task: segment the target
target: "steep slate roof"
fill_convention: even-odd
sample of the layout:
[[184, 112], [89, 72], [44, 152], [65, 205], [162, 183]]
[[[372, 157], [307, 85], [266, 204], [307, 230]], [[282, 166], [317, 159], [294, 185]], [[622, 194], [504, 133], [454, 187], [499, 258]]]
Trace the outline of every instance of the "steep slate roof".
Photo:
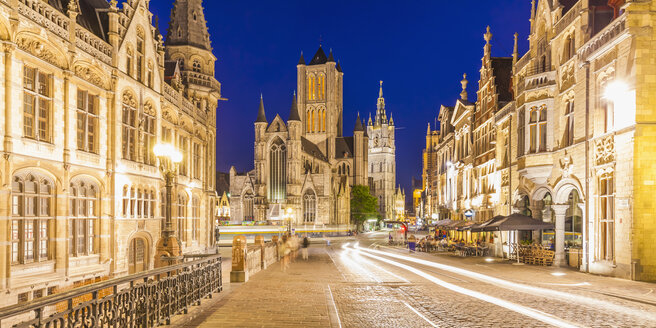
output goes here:
[[354, 146], [354, 138], [352, 137], [339, 137], [335, 139], [335, 157], [340, 158], [344, 158], [344, 152], [348, 153], [348, 157], [353, 157], [354, 155], [353, 148], [354, 150], [353, 144]]
[[298, 65], [304, 65], [306, 64], [303, 54], [303, 53], [302, 51], [299, 59]]
[[[171, 11], [171, 16], [167, 33], [166, 41], [166, 45], [188, 45], [211, 51], [212, 50], [208, 31], [202, 5], [202, 0], [176, 0]], [[194, 21], [194, 14], [197, 16]]]
[[327, 159], [320, 149], [319, 149], [317, 145], [313, 143], [304, 137], [301, 137], [301, 142], [302, 150], [307, 154], [319, 160], [327, 162]]
[[309, 64], [310, 65], [317, 65], [324, 64], [328, 62], [328, 59], [326, 55], [321, 46], [319, 46], [319, 48], [313, 57]]
[[496, 87], [498, 95], [498, 100], [502, 102], [508, 102], [513, 100], [512, 87], [511, 89], [512, 75], [512, 58], [508, 57], [497, 57], [492, 59], [492, 65], [493, 73], [495, 77]]
[[[106, 41], [108, 40], [107, 34], [108, 30], [109, 20], [107, 10], [110, 6], [108, 0], [79, 0], [79, 14], [76, 19], [77, 23], [97, 36]], [[54, 8], [67, 15], [69, 0], [47, 0], [48, 3]]]
[[358, 131], [364, 131], [364, 130], [360, 117], [359, 112], [357, 115], [355, 126], [353, 131], [355, 132]]

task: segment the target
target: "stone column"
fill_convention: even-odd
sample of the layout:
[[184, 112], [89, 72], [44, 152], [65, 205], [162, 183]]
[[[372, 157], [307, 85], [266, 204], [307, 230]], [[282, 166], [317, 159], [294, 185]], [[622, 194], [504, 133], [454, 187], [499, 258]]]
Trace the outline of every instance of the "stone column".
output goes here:
[[[532, 215], [533, 218], [537, 220], [542, 220], [542, 213], [543, 207], [540, 203], [542, 202], [540, 202], [535, 201], [541, 205], [533, 205], [529, 207], [531, 211]], [[536, 240], [540, 243], [541, 243], [541, 235], [540, 231], [532, 231], [532, 235], [531, 236], [533, 241], [537, 241]]]
[[570, 205], [561, 204], [556, 205], [552, 205], [551, 207], [554, 212], [555, 216], [555, 251], [554, 266], [566, 266], [565, 257], [564, 246], [565, 222], [565, 218], [566, 212]]

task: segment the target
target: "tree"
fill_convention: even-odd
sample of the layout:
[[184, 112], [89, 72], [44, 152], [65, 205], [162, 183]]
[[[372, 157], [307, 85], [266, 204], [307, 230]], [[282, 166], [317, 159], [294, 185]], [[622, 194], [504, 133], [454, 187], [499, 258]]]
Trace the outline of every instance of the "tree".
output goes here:
[[359, 231], [365, 221], [369, 219], [378, 217], [377, 209], [378, 203], [378, 199], [371, 194], [368, 186], [356, 185], [352, 189], [352, 193], [350, 202], [351, 210], [351, 222], [355, 224], [358, 231]]

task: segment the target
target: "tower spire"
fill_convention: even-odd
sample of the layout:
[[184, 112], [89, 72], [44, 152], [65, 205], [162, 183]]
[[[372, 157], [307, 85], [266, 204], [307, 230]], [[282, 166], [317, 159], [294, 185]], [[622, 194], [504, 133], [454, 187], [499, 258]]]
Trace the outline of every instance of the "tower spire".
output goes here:
[[301, 121], [300, 116], [298, 112], [298, 108], [297, 101], [296, 91], [294, 91], [293, 96], [293, 98], [289, 116], [288, 121]]
[[258, 114], [256, 121], [256, 123], [268, 123], [265, 112], [263, 101], [263, 95], [261, 94], [259, 107]]
[[490, 41], [493, 35], [492, 34], [490, 31], [490, 27], [488, 24], [486, 31], [485, 35], [484, 33], [484, 38], [486, 42], [484, 49], [484, 53], [486, 58], [490, 58], [491, 56], [491, 46]]
[[383, 96], [383, 82], [381, 79], [380, 84], [379, 96], [377, 104], [377, 110], [375, 120], [377, 125], [386, 124], [387, 124], [387, 119], [385, 109], [385, 100]]
[[171, 11], [171, 16], [167, 33], [166, 42], [166, 46], [179, 45], [188, 45], [210, 51], [212, 50], [209, 33], [204, 15], [202, 4], [202, 0], [176, 0]]
[[518, 58], [518, 33], [515, 33], [514, 36], [514, 41], [513, 56], [512, 54], [513, 60], [513, 68], [517, 62]]

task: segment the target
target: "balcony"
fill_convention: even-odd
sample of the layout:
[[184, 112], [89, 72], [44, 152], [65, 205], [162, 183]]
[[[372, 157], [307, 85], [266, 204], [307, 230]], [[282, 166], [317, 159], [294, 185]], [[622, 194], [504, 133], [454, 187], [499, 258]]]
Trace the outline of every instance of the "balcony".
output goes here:
[[212, 76], [196, 72], [186, 71], [182, 73], [182, 79], [183, 83], [188, 84], [193, 84], [203, 86], [220, 93], [221, 89], [220, 83]]
[[525, 83], [524, 88], [525, 91], [528, 91], [545, 87], [556, 86], [556, 71], [548, 71], [542, 72], [535, 67], [527, 73], [527, 76], [524, 80]]
[[612, 22], [598, 33], [581, 47], [578, 52], [580, 57], [583, 61], [592, 59], [594, 54], [603, 53], [603, 49], [608, 49], [618, 42], [629, 36], [626, 21], [626, 14], [623, 14]]

